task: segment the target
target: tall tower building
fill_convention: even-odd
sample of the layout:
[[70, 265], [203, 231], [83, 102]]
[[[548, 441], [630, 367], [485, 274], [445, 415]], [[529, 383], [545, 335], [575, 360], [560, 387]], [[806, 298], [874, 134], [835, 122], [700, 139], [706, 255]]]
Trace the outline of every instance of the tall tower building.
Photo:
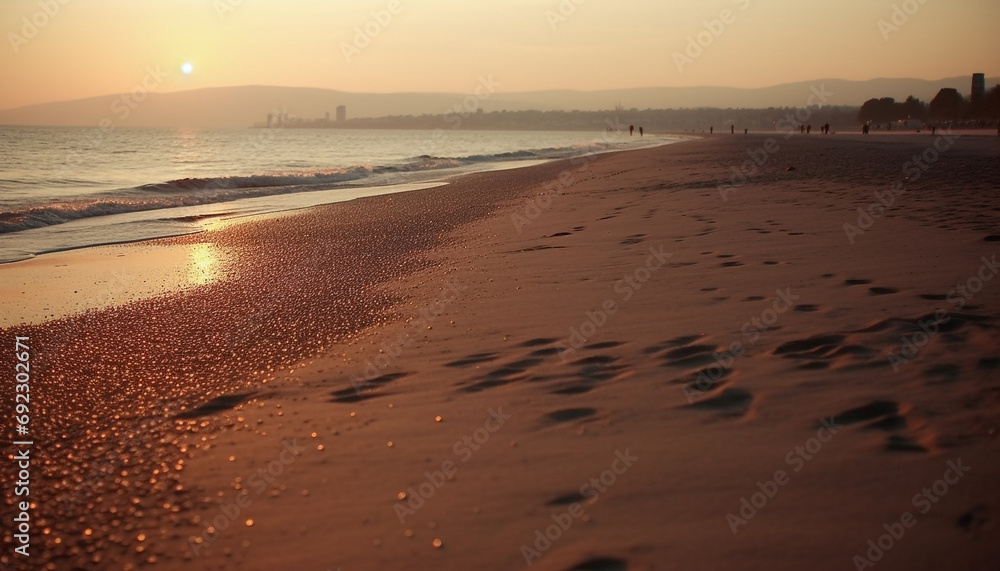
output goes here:
[[986, 92], [985, 73], [974, 73], [972, 78], [971, 93], [971, 102], [980, 102], [984, 97]]
[[346, 105], [341, 105], [336, 108], [336, 119], [337, 123], [344, 123], [346, 120]]

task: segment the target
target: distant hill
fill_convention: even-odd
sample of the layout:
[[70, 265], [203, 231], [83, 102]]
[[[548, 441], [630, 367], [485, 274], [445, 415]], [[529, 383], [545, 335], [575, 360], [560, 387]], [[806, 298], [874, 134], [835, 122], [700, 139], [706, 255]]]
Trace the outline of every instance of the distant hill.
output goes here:
[[[318, 118], [329, 112], [334, 117], [337, 105], [346, 105], [348, 117], [378, 117], [390, 115], [442, 114], [461, 104], [471, 93], [399, 93], [383, 94], [343, 92], [329, 89], [262, 86], [238, 86], [152, 94], [130, 108], [122, 95], [108, 95], [78, 100], [34, 105], [0, 111], [0, 125], [96, 126], [105, 118], [114, 126], [155, 127], [240, 128], [264, 122], [269, 111], [282, 110], [299, 117]], [[500, 88], [480, 102], [484, 111], [565, 110], [596, 111], [613, 109], [618, 102], [626, 109], [799, 107], [806, 105], [813, 88], [832, 94], [827, 105], [859, 105], [870, 98], [887, 97], [902, 99], [911, 94], [927, 102], [943, 87], [953, 87], [967, 95], [971, 82], [971, 76], [932, 81], [913, 79], [876, 79], [864, 81], [825, 79], [753, 89], [718, 87], [666, 87], [585, 91], [560, 90], [506, 93]], [[987, 87], [1000, 83], [997, 78], [987, 78]]]

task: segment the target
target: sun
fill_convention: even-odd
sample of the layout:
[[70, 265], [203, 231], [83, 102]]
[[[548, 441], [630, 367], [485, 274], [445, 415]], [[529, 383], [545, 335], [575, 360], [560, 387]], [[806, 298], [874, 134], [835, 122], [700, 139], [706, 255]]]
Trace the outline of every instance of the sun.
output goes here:
[[189, 62], [184, 62], [181, 66], [181, 71], [186, 75], [190, 75], [193, 71], [193, 65]]

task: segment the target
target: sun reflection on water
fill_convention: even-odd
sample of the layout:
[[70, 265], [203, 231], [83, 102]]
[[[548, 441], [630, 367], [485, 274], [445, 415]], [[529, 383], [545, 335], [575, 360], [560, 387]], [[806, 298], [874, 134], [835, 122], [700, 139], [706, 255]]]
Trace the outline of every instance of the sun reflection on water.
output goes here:
[[206, 285], [217, 281], [223, 277], [224, 271], [223, 256], [215, 245], [208, 243], [191, 245], [189, 252], [189, 262], [188, 281], [190, 285]]

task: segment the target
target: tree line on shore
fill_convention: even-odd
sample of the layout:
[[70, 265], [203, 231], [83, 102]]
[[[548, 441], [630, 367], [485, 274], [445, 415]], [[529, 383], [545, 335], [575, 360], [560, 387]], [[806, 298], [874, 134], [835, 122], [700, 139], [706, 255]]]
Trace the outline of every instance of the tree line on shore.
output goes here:
[[970, 97], [965, 97], [954, 88], [941, 89], [928, 104], [912, 96], [907, 97], [905, 101], [895, 101], [892, 97], [874, 98], [866, 101], [861, 107], [858, 113], [858, 121], [863, 124], [888, 124], [898, 122], [943, 123], [962, 123], [985, 126], [995, 125], [1000, 118], [1000, 85], [997, 85], [975, 100]]
[[652, 109], [621, 109], [602, 111], [497, 111], [486, 112], [410, 115], [398, 115], [370, 118], [352, 118], [341, 124], [335, 124], [321, 120], [300, 120], [289, 126], [299, 128], [394, 129], [449, 130], [458, 129], [481, 130], [521, 130], [628, 131], [628, 126], [643, 127], [646, 132], [708, 132], [713, 128], [715, 133], [749, 130], [753, 131], [796, 130], [809, 124], [818, 130], [820, 125], [829, 123], [832, 129], [857, 129], [858, 106], [815, 106], [810, 107], [777, 107], [762, 109], [738, 108]]
[[861, 107], [848, 105], [830, 106], [750, 108], [618, 109], [602, 111], [486, 111], [480, 107], [473, 112], [352, 118], [342, 123], [323, 119], [294, 119], [282, 126], [293, 128], [456, 130], [515, 130], [628, 131], [628, 126], [643, 127], [646, 133], [667, 132], [718, 133], [750, 131], [779, 131], [796, 130], [810, 126], [818, 130], [821, 125], [829, 124], [832, 131], [855, 131], [862, 125], [889, 125], [903, 123], [910, 129], [929, 124], [955, 124], [965, 126], [995, 126], [1000, 118], [1000, 84], [976, 100], [964, 97], [955, 89], [942, 89], [929, 104], [911, 95], [901, 102], [888, 97], [869, 99]]

